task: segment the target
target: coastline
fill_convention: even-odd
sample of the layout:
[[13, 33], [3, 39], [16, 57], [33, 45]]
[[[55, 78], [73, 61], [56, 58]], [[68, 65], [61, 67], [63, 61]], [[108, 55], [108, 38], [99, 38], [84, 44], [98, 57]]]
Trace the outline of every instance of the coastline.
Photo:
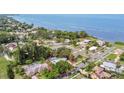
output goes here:
[[[109, 18], [105, 17], [104, 20], [100, 18], [103, 18], [96, 15], [92, 15], [95, 16], [97, 16], [94, 18], [91, 17], [93, 16], [88, 15], [89, 17], [85, 19], [81, 19], [84, 18], [80, 16], [85, 16], [83, 15], [78, 16], [81, 17], [80, 20], [74, 16], [72, 18], [74, 19], [69, 18], [70, 15], [63, 15], [64, 17], [60, 16], [62, 15], [52, 15], [52, 18], [51, 15], [14, 15], [13, 19], [17, 20], [21, 22], [25, 22], [29, 24], [32, 24], [33, 23], [35, 27], [44, 27], [51, 30], [56, 30], [56, 29], [58, 30], [69, 31], [73, 32], [80, 31], [82, 30], [86, 32], [90, 35], [106, 41], [111, 42], [116, 42], [121, 41], [119, 42], [123, 41], [122, 42], [124, 41], [123, 35], [122, 37], [123, 33], [124, 32], [120, 29], [123, 29], [121, 25], [120, 27], [118, 23], [117, 27], [114, 21], [118, 21], [117, 20], [113, 18], [109, 20], [110, 16]], [[100, 25], [102, 24], [106, 24], [104, 28], [104, 25]], [[95, 21], [96, 19], [96, 22], [92, 22], [92, 20]], [[98, 20], [95, 18], [98, 17], [99, 17]], [[63, 21], [64, 19], [65, 18], [65, 22]], [[46, 18], [43, 16], [47, 16]], [[84, 22], [81, 21], [85, 20], [84, 21]], [[62, 19], [60, 18], [62, 17]], [[91, 22], [90, 20], [91, 18]], [[110, 24], [110, 28], [109, 26]], [[69, 17], [66, 17], [67, 16]], [[58, 18], [55, 18], [56, 17]], [[108, 22], [110, 23], [107, 23]]]
[[[120, 42], [118, 42], [114, 43], [105, 41], [98, 38], [96, 38], [91, 35], [90, 35], [84, 31], [73, 31], [53, 30], [43, 27], [34, 27], [34, 25], [21, 22], [12, 18], [13, 17], [1, 17], [1, 30], [2, 28], [0, 35], [1, 51], [2, 55], [1, 60], [3, 60], [1, 64], [6, 65], [4, 62], [9, 62], [9, 65], [7, 65], [7, 70], [3, 73], [7, 72], [8, 78], [18, 79], [16, 78], [24, 78], [35, 79], [33, 78], [42, 79], [46, 78], [51, 79], [56, 79], [63, 78], [61, 79], [68, 78], [66, 79], [75, 78], [93, 78], [91, 79], [97, 78], [101, 79], [108, 78], [119, 78], [123, 77], [123, 73], [122, 72], [124, 69], [120, 69], [124, 66], [123, 57], [124, 47], [124, 43]], [[95, 68], [102, 69], [103, 75], [99, 74], [99, 75], [96, 74], [98, 73], [93, 71], [98, 69]], [[114, 65], [113, 69], [107, 69], [110, 67], [102, 66], [107, 64], [111, 64], [108, 66]], [[121, 63], [120, 64], [120, 66], [119, 73], [116, 69], [118, 65], [117, 62]], [[120, 77], [117, 77], [118, 75], [113, 76], [111, 75], [115, 74], [120, 73]], [[122, 59], [117, 58], [122, 56]], [[87, 72], [88, 73], [83, 73], [83, 71]], [[39, 73], [39, 70], [36, 69], [41, 69]], [[111, 73], [109, 72], [107, 71], [111, 71]], [[92, 75], [96, 75], [95, 77]], [[17, 70], [20, 69], [19, 71]]]

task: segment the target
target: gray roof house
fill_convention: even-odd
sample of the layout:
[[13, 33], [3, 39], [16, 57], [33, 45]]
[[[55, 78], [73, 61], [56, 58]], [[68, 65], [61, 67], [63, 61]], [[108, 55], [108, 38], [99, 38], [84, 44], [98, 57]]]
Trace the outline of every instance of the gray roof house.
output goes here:
[[104, 63], [101, 65], [99, 65], [107, 70], [114, 71], [116, 71], [116, 64], [112, 62], [103, 62]]
[[22, 67], [24, 70], [27, 76], [31, 77], [32, 76], [39, 72], [40, 72], [45, 69], [48, 69], [48, 64], [46, 63], [42, 64], [38, 64], [34, 63], [36, 64], [26, 65]]

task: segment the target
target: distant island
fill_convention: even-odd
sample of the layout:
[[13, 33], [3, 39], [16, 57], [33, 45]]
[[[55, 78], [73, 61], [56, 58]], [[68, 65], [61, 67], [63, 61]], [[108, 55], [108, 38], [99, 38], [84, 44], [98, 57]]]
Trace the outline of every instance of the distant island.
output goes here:
[[32, 24], [23, 23], [14, 19], [11, 17], [6, 15], [2, 15], [1, 17], [0, 15], [0, 79], [84, 79], [82, 78], [89, 79], [123, 79], [124, 77], [124, 42], [108, 42], [94, 37], [88, 34], [84, 31], [78, 31], [74, 32], [70, 31], [54, 30], [50, 30], [44, 27], [36, 27]]

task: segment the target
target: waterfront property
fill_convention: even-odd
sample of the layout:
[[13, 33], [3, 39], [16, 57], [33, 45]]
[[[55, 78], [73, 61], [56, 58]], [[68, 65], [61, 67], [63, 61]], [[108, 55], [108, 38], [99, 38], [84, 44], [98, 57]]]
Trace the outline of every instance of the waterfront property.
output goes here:
[[82, 42], [85, 44], [87, 44], [92, 41], [88, 39], [86, 39]]
[[99, 40], [95, 41], [100, 45], [98, 46], [102, 46], [105, 45], [105, 41]]
[[[1, 65], [0, 74], [0, 78], [32, 78], [30, 79], [46, 78], [50, 79], [57, 78], [72, 78], [70, 77], [79, 78], [86, 78], [99, 79], [120, 78], [119, 74], [120, 75], [122, 76], [124, 71], [124, 49], [123, 51], [124, 45], [120, 48], [116, 46], [113, 42], [108, 42], [103, 39], [99, 39], [89, 35], [84, 31], [79, 31], [75, 30], [75, 32], [71, 31], [55, 30], [49, 29], [42, 27], [34, 27], [33, 24], [31, 25], [17, 21], [8, 17], [7, 17], [2, 19], [6, 21], [4, 22], [0, 24], [0, 29], [2, 29], [0, 33], [0, 44], [3, 46], [0, 46]], [[99, 35], [104, 35], [100, 31]], [[123, 45], [123, 43], [120, 44]], [[0, 20], [2, 22], [1, 19]]]

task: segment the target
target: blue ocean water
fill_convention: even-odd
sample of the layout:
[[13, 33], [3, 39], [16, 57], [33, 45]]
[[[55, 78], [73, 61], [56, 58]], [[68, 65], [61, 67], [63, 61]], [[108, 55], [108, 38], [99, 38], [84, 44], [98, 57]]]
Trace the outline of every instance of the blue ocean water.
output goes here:
[[40, 26], [45, 27], [49, 29], [57, 29], [69, 31], [78, 31], [82, 30], [87, 32], [89, 34], [94, 36], [95, 37], [108, 41], [124, 41], [124, 15], [122, 14], [90, 14], [27, 14], [22, 14], [20, 15], [14, 15], [13, 18], [19, 21], [24, 22], [31, 24], [33, 23], [36, 26]]

